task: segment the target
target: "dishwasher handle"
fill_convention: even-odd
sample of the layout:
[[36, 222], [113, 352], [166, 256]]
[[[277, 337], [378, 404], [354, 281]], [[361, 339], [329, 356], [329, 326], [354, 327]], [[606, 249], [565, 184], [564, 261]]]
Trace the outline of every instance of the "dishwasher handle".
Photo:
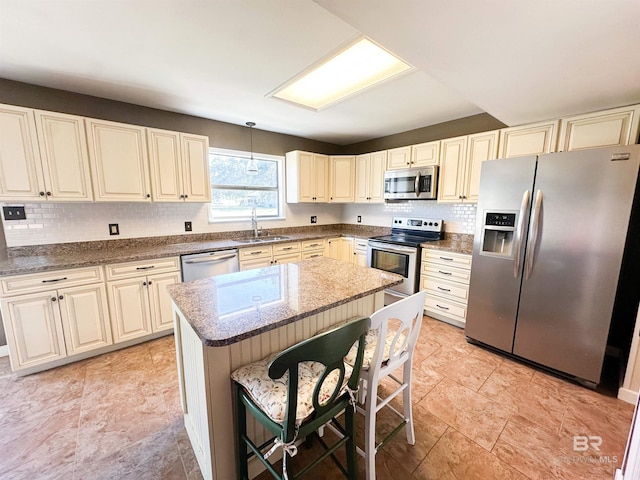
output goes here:
[[229, 254], [225, 255], [216, 257], [204, 257], [186, 260], [183, 262], [186, 264], [192, 264], [211, 263], [229, 259], [236, 258], [238, 254]]

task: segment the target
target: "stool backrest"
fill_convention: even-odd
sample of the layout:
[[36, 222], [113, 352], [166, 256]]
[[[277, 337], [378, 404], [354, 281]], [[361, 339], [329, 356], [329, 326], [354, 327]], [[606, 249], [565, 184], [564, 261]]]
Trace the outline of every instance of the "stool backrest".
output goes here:
[[[371, 330], [377, 331], [377, 338], [376, 349], [371, 360], [370, 368], [380, 368], [384, 358], [389, 357], [385, 364], [390, 365], [404, 362], [414, 349], [420, 330], [424, 308], [424, 304], [427, 292], [422, 291], [384, 307], [371, 315]], [[384, 351], [388, 347], [388, 354]]]
[[[366, 317], [362, 317], [348, 323], [305, 340], [283, 351], [272, 360], [269, 366], [269, 378], [278, 379], [288, 372], [287, 399], [287, 405], [284, 425], [287, 431], [285, 441], [292, 441], [295, 434], [295, 424], [297, 407], [298, 377], [298, 365], [302, 362], [318, 362], [324, 365], [324, 371], [315, 385], [312, 397], [313, 405], [316, 414], [321, 415], [333, 407], [342, 389], [345, 376], [345, 367], [344, 358], [355, 343], [358, 342], [358, 352], [347, 385], [349, 389], [355, 391], [358, 384], [358, 379], [363, 358], [365, 344], [364, 340], [369, 327], [370, 319]], [[320, 401], [321, 388], [326, 377], [337, 370], [339, 374], [339, 378], [333, 391], [326, 400]]]

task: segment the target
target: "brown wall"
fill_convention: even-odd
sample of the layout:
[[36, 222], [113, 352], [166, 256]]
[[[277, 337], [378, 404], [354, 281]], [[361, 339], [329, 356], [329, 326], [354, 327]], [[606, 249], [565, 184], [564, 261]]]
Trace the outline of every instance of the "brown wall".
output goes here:
[[[242, 126], [91, 96], [14, 81], [0, 78], [0, 103], [53, 111], [145, 126], [205, 135], [209, 136], [211, 147], [250, 151], [248, 127]], [[355, 154], [369, 152], [502, 128], [507, 126], [488, 114], [484, 113], [410, 131], [345, 146], [341, 146], [294, 136], [265, 131], [255, 128], [253, 137], [254, 151], [267, 154], [280, 155], [296, 149], [328, 154]]]
[[343, 153], [348, 154], [355, 154], [371, 152], [448, 138], [476, 133], [489, 131], [506, 127], [503, 123], [486, 113], [476, 115], [396, 134], [354, 144], [349, 145], [343, 148]]
[[[248, 127], [121, 102], [13, 81], [0, 78], [0, 103], [84, 116], [144, 126], [205, 135], [209, 136], [211, 146], [221, 148], [250, 151], [250, 139]], [[297, 149], [332, 154], [340, 153], [342, 147], [335, 145], [294, 136], [265, 131], [255, 128], [253, 134], [254, 151], [267, 154], [282, 155], [288, 151]]]

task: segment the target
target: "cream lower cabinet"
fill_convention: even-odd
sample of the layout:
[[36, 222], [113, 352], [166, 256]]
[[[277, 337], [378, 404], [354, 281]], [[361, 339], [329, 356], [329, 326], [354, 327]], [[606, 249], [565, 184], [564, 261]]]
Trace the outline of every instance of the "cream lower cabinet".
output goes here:
[[301, 242], [301, 258], [302, 260], [324, 256], [325, 245], [325, 241], [322, 239], [317, 239], [315, 240], [309, 240]]
[[179, 260], [177, 256], [162, 259], [107, 265], [107, 288], [114, 342], [118, 343], [174, 328], [173, 323], [170, 298], [165, 288], [169, 285], [180, 282]]
[[256, 247], [243, 248], [239, 250], [240, 270], [242, 271], [257, 268], [261, 268], [279, 264], [283, 264], [297, 262], [302, 259], [300, 242], [290, 242], [271, 245], [264, 245]]
[[111, 345], [112, 339], [105, 287], [103, 281], [102, 267], [88, 267], [86, 268], [4, 277], [0, 283], [3, 297], [0, 303], [10, 354], [10, 359], [13, 370], [17, 371], [51, 362]]
[[426, 315], [436, 318], [459, 327], [464, 327], [466, 319], [471, 263], [471, 255], [452, 253], [440, 250], [423, 249], [421, 258], [420, 289], [428, 292], [425, 302], [424, 311]]
[[353, 263], [354, 243], [354, 239], [351, 237], [334, 237], [325, 240], [325, 256], [331, 258], [337, 259], [349, 263]]
[[365, 239], [356, 238], [354, 240], [353, 263], [360, 266], [367, 266], [367, 251], [368, 241]]

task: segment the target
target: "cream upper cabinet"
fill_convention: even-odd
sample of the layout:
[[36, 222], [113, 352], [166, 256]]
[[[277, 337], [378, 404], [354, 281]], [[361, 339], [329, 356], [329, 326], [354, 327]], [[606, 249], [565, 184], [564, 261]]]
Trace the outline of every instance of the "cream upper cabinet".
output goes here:
[[375, 152], [356, 156], [356, 176], [355, 203], [380, 203], [384, 202], [383, 194], [384, 192], [384, 175], [387, 159], [387, 151]]
[[196, 135], [190, 135], [177, 132], [155, 129], [147, 129], [152, 196], [154, 201], [173, 202], [209, 202], [211, 193], [210, 186], [208, 151], [208, 137]]
[[86, 119], [86, 125], [94, 194], [96, 201], [150, 201], [151, 197], [149, 178], [146, 141], [145, 136], [145, 128], [126, 124], [93, 119]]
[[411, 164], [411, 146], [406, 146], [404, 147], [395, 148], [387, 150], [387, 169], [390, 170], [396, 169], [409, 168]]
[[411, 146], [411, 167], [415, 167], [439, 165], [439, 159], [440, 141], [435, 141], [424, 143]]
[[286, 152], [286, 189], [287, 203], [329, 202], [329, 157], [325, 155], [301, 151]]
[[467, 136], [462, 136], [441, 141], [441, 153], [438, 198], [438, 202], [458, 202], [462, 201], [465, 177], [466, 156], [467, 142]]
[[634, 144], [637, 140], [640, 122], [640, 105], [630, 106], [561, 119], [558, 151], [568, 151], [611, 146]]
[[476, 202], [478, 201], [481, 168], [483, 161], [497, 159], [498, 150], [499, 130], [475, 134], [468, 136], [467, 145], [467, 155], [465, 169], [465, 183], [462, 194], [465, 201]]
[[500, 137], [498, 153], [498, 158], [506, 158], [547, 153], [552, 153], [556, 151], [559, 120], [549, 121], [509, 128], [500, 130]]
[[23, 108], [6, 105], [0, 105], [0, 198], [16, 200], [38, 198], [40, 194], [45, 195], [37, 138], [34, 115], [32, 109]]
[[355, 188], [356, 160], [355, 156], [330, 156], [330, 202], [339, 203], [354, 202], [355, 198]]
[[0, 198], [12, 200], [91, 201], [93, 197], [91, 187], [85, 132], [83, 118], [75, 116], [4, 105], [0, 105]]

